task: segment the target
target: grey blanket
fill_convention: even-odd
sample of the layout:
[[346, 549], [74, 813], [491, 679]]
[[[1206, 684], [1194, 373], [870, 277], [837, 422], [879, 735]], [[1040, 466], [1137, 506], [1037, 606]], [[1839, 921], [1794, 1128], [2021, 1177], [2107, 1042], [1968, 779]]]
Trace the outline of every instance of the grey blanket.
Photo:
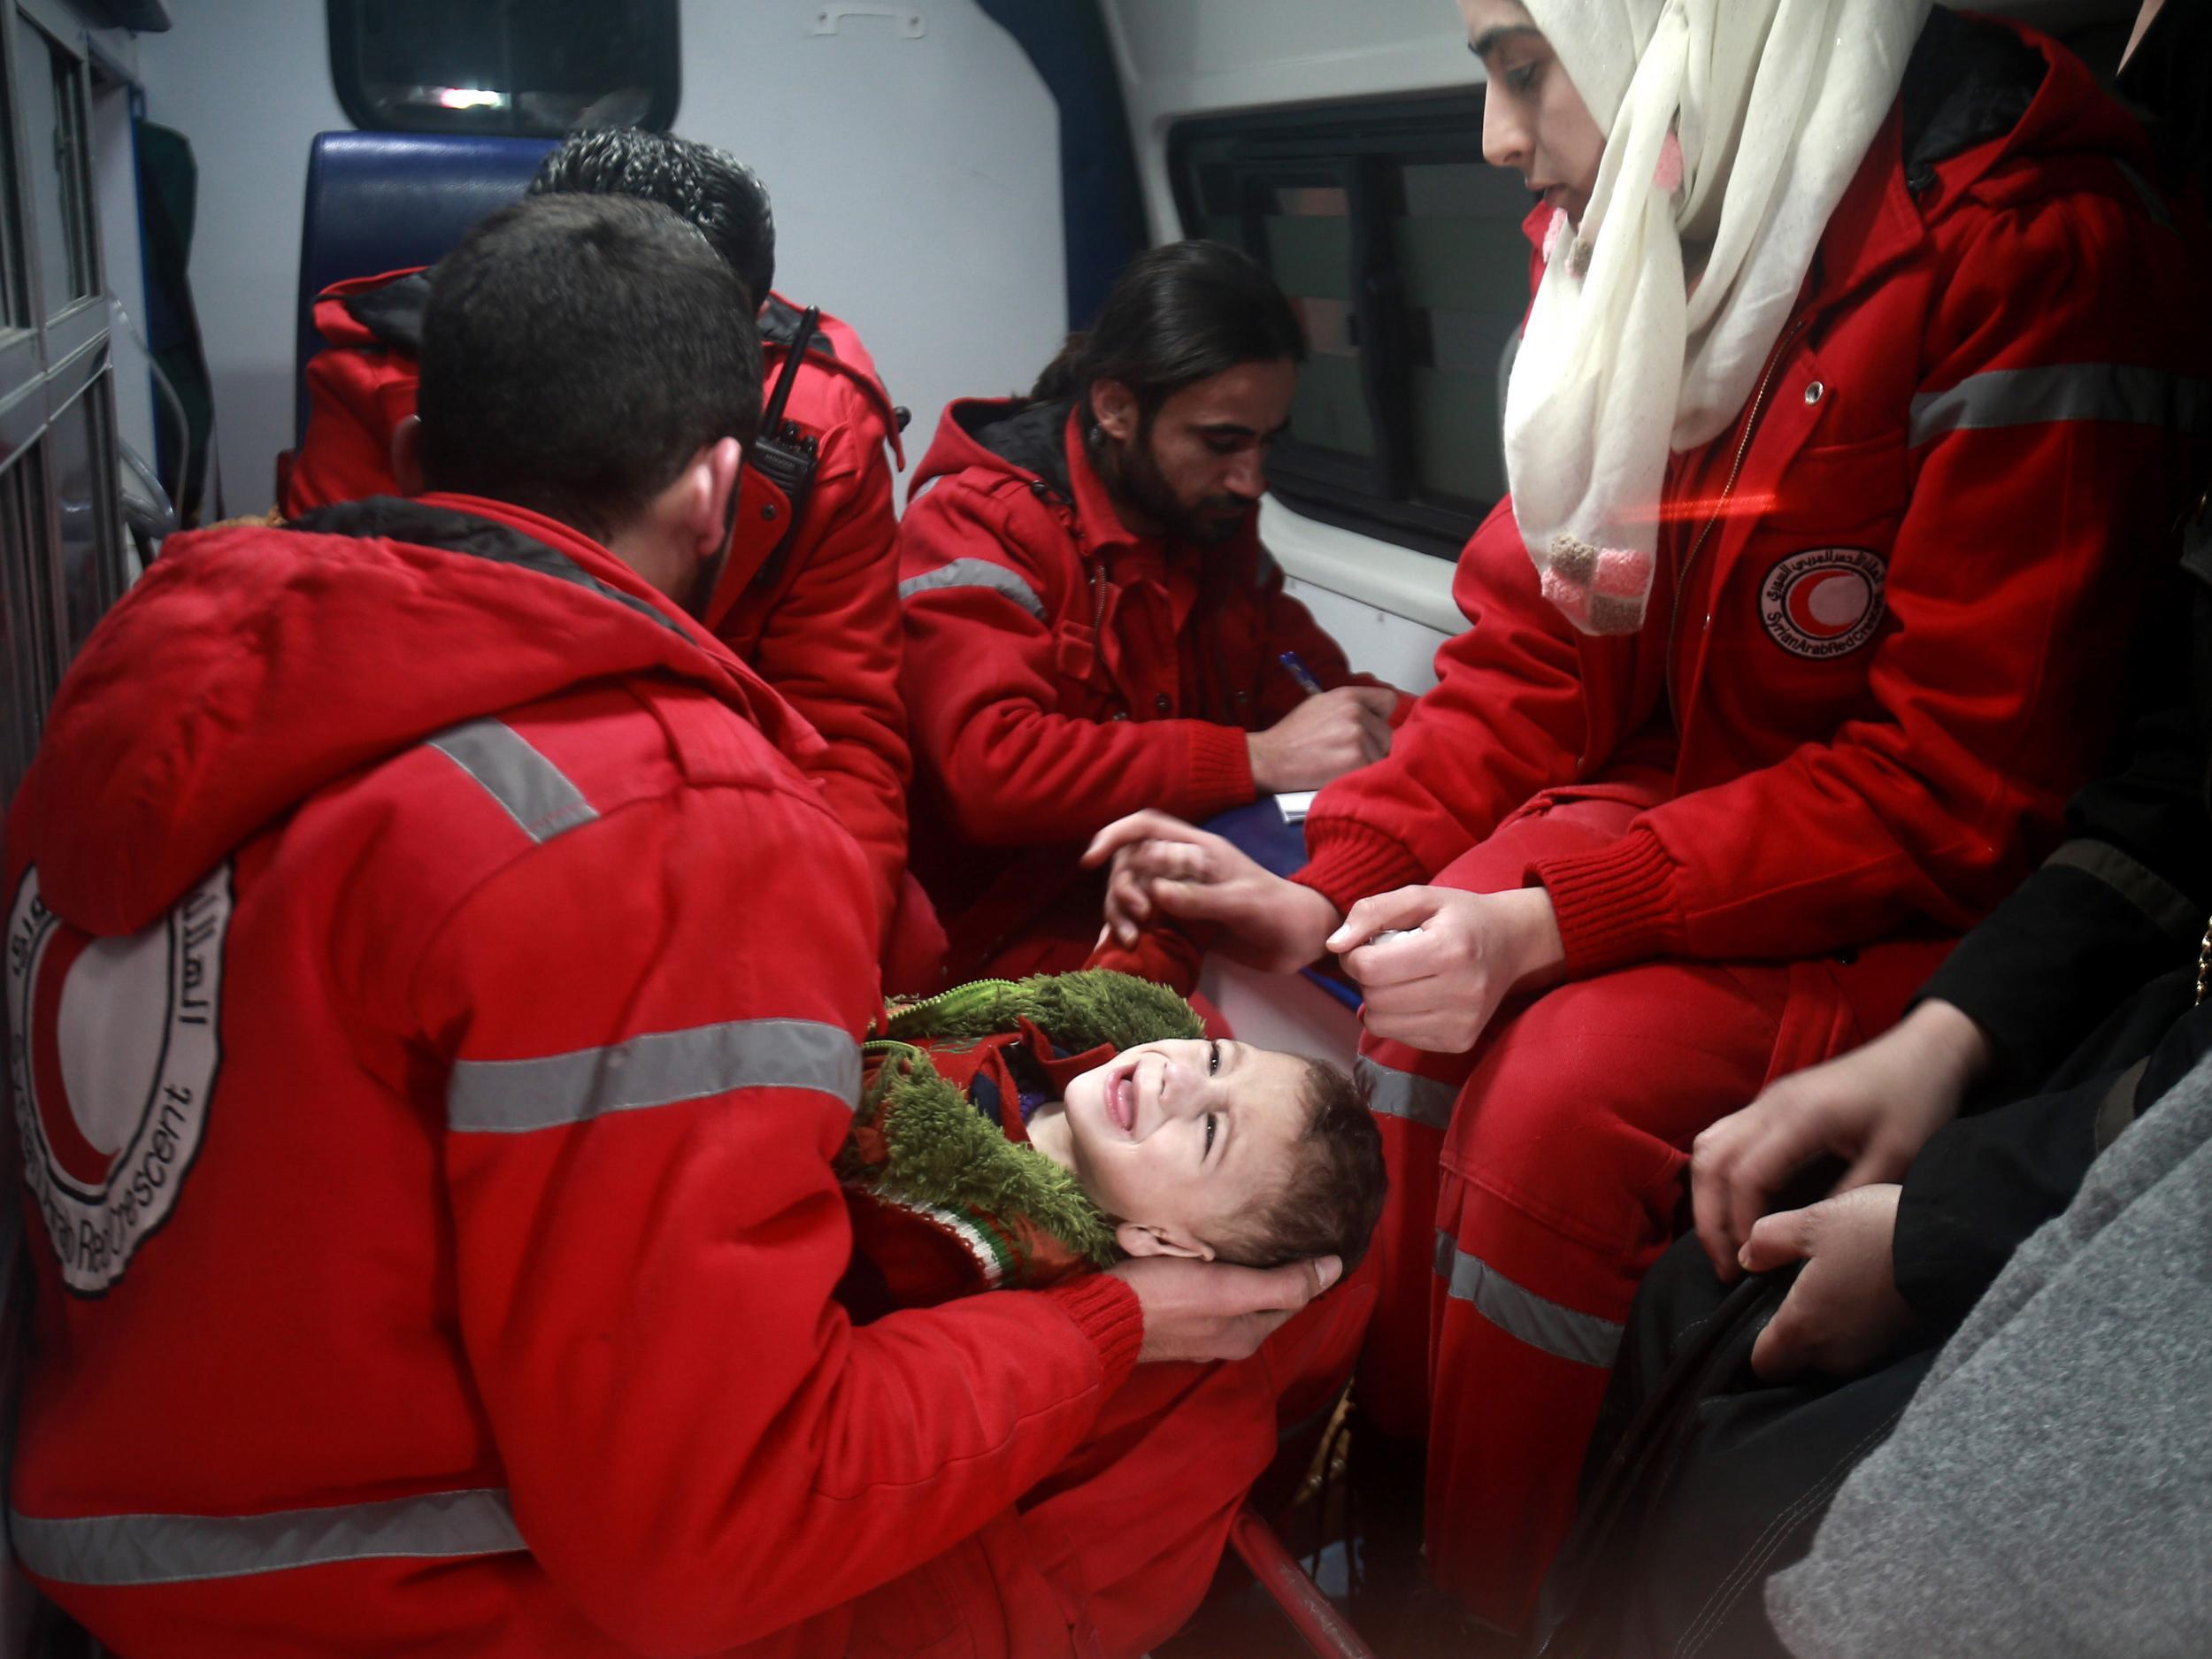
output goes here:
[[2029, 1239], [1942, 1353], [1895, 1432], [1842, 1486], [1806, 1559], [1768, 1585], [1768, 1610], [1799, 1659], [1943, 1659], [1948, 1655], [2212, 1655], [2212, 1059], [2198, 1067], [2101, 1156], [2070, 1210]]

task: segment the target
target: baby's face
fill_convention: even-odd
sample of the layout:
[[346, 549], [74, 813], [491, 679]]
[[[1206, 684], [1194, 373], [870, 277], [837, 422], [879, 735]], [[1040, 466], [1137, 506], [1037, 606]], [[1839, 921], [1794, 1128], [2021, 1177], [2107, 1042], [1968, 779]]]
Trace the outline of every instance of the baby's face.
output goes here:
[[1233, 1222], [1280, 1191], [1309, 1113], [1303, 1099], [1307, 1066], [1298, 1056], [1232, 1041], [1170, 1039], [1125, 1050], [1112, 1061], [1071, 1079], [1064, 1094], [1074, 1172], [1086, 1191], [1110, 1215], [1125, 1218], [1120, 1242], [1133, 1255], [1162, 1248], [1209, 1256]]

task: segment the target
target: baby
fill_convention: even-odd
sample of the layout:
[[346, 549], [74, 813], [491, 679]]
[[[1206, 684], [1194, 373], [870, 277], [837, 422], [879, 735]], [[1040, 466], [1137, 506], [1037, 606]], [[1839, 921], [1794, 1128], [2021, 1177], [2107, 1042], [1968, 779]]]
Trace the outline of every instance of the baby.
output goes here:
[[893, 1011], [885, 1036], [867, 1043], [862, 1103], [839, 1164], [856, 1229], [856, 1261], [841, 1294], [857, 1316], [931, 1303], [979, 1289], [1035, 1286], [1127, 1256], [1166, 1254], [1263, 1266], [1331, 1253], [1355, 1265], [1380, 1213], [1385, 1184], [1379, 1135], [1348, 1079], [1334, 1068], [1300, 1056], [1207, 1037], [1190, 1006], [1166, 988], [1113, 972], [1089, 971], [1012, 982], [982, 981]]

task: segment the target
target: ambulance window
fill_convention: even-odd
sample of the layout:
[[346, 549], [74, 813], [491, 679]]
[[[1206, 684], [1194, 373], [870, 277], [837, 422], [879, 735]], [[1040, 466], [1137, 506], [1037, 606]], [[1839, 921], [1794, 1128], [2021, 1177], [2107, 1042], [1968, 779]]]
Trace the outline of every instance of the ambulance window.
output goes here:
[[58, 641], [41, 636], [50, 616], [50, 571], [44, 556], [42, 489], [39, 447], [35, 445], [0, 472], [0, 565], [4, 565], [4, 580], [0, 580], [0, 809], [11, 799], [35, 747], [59, 654]]
[[[13, 112], [17, 104], [5, 73], [0, 73], [0, 149], [5, 150], [0, 164], [0, 334], [30, 328], [35, 322], [28, 299], [28, 285], [24, 261], [26, 243], [22, 203], [15, 159]], [[13, 381], [0, 378], [0, 402], [17, 388]], [[0, 50], [0, 69], [4, 69], [8, 53]], [[7, 37], [0, 31], [0, 47], [6, 46]]]
[[1289, 428], [1270, 467], [1273, 488], [1301, 511], [1426, 551], [1452, 557], [1505, 488], [1500, 441], [1502, 356], [1526, 306], [1529, 250], [1518, 228], [1531, 201], [1517, 175], [1480, 160], [1480, 97], [1458, 95], [1386, 104], [1360, 104], [1184, 122], [1170, 135], [1171, 163], [1185, 232], [1236, 244], [1268, 265], [1305, 325], [1310, 349]]
[[0, 32], [0, 810], [27, 768], [53, 692], [72, 657], [127, 584], [117, 480], [116, 378], [104, 280], [91, 150], [91, 38], [64, 8], [42, 3], [10, 5]]
[[44, 311], [50, 318], [100, 289], [92, 217], [84, 63], [19, 11], [15, 19], [16, 71], [14, 80], [27, 148], [24, 158]]
[[363, 130], [560, 135], [580, 127], [642, 126], [664, 130], [674, 119], [680, 92], [678, 0], [487, 0], [472, 4], [447, 0], [326, 0], [333, 74], [340, 103]]

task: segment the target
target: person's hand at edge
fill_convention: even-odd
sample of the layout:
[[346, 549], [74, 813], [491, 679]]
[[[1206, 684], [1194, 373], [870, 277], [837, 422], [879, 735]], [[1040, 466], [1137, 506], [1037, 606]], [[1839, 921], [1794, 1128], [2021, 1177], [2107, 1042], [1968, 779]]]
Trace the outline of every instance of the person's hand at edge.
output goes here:
[[1433, 887], [1410, 887], [1357, 902], [1325, 943], [1363, 993], [1363, 1021], [1371, 1033], [1435, 1053], [1461, 1053], [1471, 1048], [1507, 995], [1547, 983], [1564, 961], [1564, 949], [1548, 894], [1540, 886], [1485, 895]]
[[1164, 1256], [1126, 1259], [1108, 1271], [1128, 1284], [1138, 1297], [1145, 1328], [1138, 1362], [1240, 1360], [1255, 1353], [1270, 1334], [1339, 1279], [1342, 1265], [1337, 1257], [1327, 1256], [1264, 1270]]
[[1268, 971], [1288, 972], [1321, 955], [1321, 940], [1339, 920], [1334, 907], [1317, 892], [1270, 872], [1224, 838], [1162, 812], [1148, 810], [1115, 821], [1099, 833], [1082, 856], [1086, 868], [1110, 862], [1101, 941], [1110, 937], [1126, 949], [1134, 945], [1140, 929], [1161, 914], [1183, 923], [1211, 923], [1222, 930], [1217, 948], [1227, 956]]
[[1901, 1187], [1893, 1183], [1865, 1185], [1804, 1209], [1768, 1216], [1756, 1224], [1740, 1254], [1744, 1271], [1763, 1272], [1799, 1260], [1806, 1263], [1775, 1316], [1756, 1338], [1751, 1356], [1752, 1369], [1763, 1382], [1784, 1383], [1810, 1370], [1842, 1379], [1859, 1375], [1893, 1355], [1917, 1326], [1917, 1317], [1893, 1284], [1893, 1236]]
[[1832, 1156], [1849, 1160], [1849, 1167], [1832, 1190], [1839, 1194], [1872, 1182], [1897, 1180], [1930, 1137], [1955, 1117], [1969, 1087], [1987, 1069], [1993, 1055], [1986, 1036], [1968, 1016], [1950, 1003], [1931, 998], [1884, 1035], [1846, 1054], [1778, 1079], [1746, 1107], [1702, 1131], [1693, 1145], [1690, 1175], [1695, 1229], [1707, 1256], [1724, 1282], [1737, 1277], [1739, 1255], [1755, 1222], [1792, 1176], [1819, 1157]]
[[1319, 788], [1347, 772], [1372, 763], [1389, 753], [1392, 733], [1389, 721], [1399, 699], [1394, 688], [1348, 685], [1310, 696], [1269, 728], [1247, 735], [1248, 756], [1256, 789], [1260, 795]]

